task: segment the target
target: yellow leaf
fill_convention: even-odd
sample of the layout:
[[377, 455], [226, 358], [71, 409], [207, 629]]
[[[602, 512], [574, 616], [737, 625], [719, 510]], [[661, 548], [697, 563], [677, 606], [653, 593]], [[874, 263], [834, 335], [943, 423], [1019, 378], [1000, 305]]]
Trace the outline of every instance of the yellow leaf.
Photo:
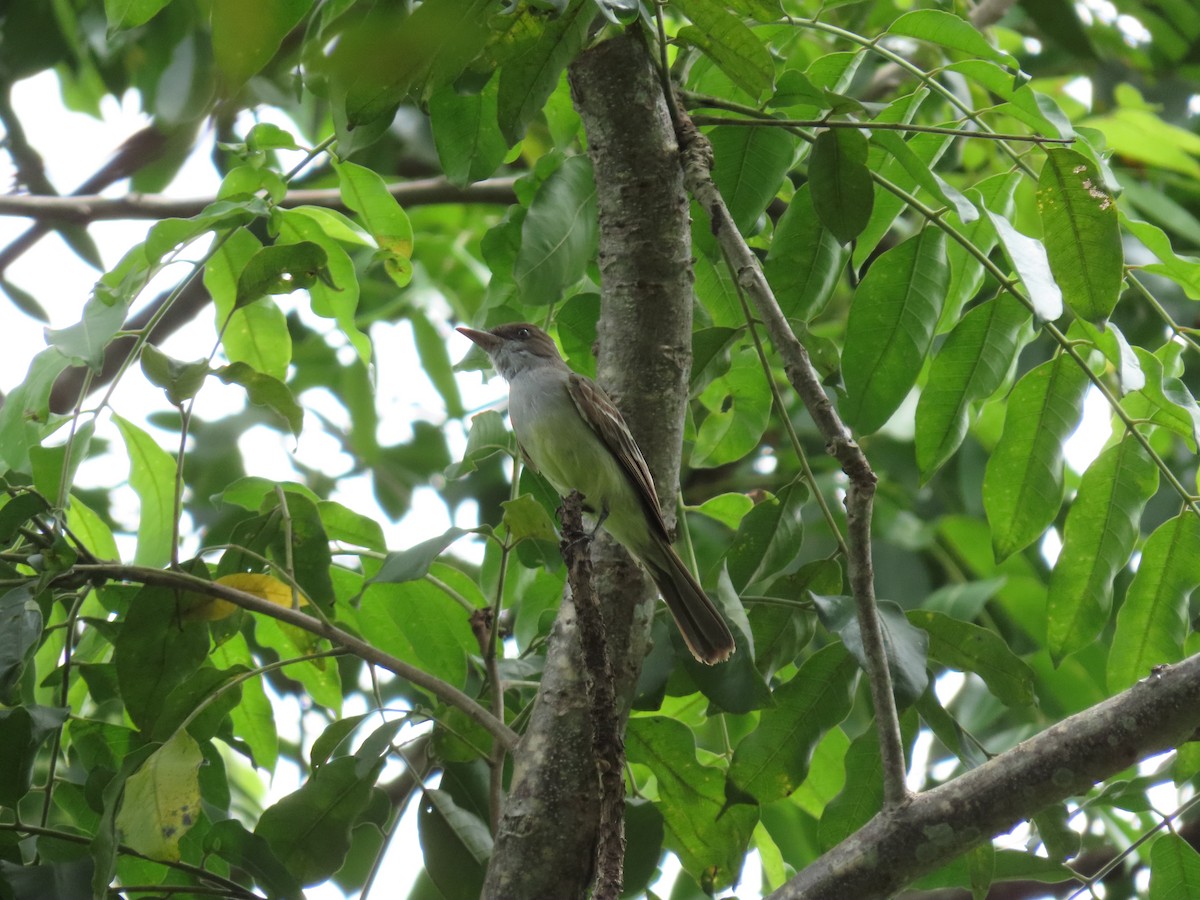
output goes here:
[[[235, 573], [216, 578], [216, 583], [248, 593], [283, 607], [292, 607], [292, 587], [270, 575], [258, 573]], [[240, 608], [231, 602], [191, 592], [184, 599], [183, 619], [191, 621], [219, 621], [235, 613]], [[301, 593], [299, 600], [306, 600]]]

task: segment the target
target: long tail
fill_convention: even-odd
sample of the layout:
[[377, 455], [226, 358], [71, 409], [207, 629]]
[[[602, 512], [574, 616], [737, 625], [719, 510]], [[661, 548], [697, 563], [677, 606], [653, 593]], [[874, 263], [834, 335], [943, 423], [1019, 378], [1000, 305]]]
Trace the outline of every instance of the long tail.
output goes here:
[[643, 563], [658, 587], [690, 651], [701, 662], [710, 665], [726, 661], [735, 649], [734, 638], [725, 620], [672, 547], [664, 541], [656, 540], [640, 554]]

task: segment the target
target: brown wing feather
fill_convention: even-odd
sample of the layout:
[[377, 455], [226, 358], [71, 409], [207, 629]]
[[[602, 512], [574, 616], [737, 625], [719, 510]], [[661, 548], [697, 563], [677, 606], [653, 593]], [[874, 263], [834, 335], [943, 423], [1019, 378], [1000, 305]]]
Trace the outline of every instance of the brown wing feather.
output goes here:
[[572, 372], [568, 382], [569, 393], [579, 413], [620, 462], [639, 495], [651, 521], [657, 526], [664, 538], [670, 539], [649, 468], [620, 413], [605, 392], [593, 381]]

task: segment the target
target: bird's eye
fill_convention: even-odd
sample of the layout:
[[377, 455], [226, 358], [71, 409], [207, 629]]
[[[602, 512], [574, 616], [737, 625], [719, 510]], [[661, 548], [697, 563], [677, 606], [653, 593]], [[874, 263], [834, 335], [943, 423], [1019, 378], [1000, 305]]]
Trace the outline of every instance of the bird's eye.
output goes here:
[[532, 332], [527, 328], [520, 328], [517, 332], [517, 337], [521, 339], [526, 339], [530, 337]]

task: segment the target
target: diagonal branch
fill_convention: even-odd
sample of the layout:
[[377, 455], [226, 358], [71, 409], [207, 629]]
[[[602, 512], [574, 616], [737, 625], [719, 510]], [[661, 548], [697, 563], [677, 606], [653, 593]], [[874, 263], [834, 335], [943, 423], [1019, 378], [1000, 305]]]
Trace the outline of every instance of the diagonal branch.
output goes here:
[[1193, 739], [1200, 724], [1200, 654], [1178, 664], [1158, 668], [1150, 676], [1128, 690], [1060, 722], [1032, 738], [943, 785], [917, 795], [906, 805], [882, 812], [861, 829], [816, 860], [771, 896], [769, 900], [830, 900], [851, 897], [861, 900], [889, 897], [906, 884], [1013, 827], [1045, 807], [1086, 792], [1097, 783], [1142, 760]]

